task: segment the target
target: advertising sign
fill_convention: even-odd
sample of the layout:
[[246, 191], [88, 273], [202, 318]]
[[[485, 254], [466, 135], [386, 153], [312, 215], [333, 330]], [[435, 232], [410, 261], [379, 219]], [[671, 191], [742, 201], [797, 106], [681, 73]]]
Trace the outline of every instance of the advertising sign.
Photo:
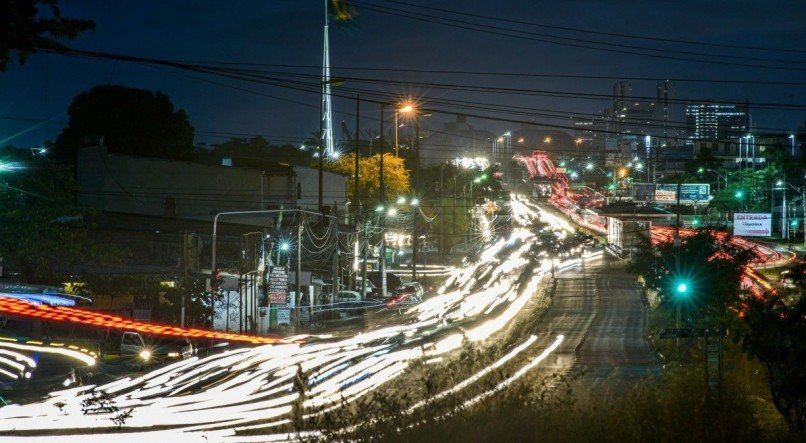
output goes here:
[[676, 191], [672, 191], [657, 189], [655, 192], [655, 202], [660, 203], [676, 203], [677, 195]]
[[734, 213], [734, 229], [733, 234], [737, 236], [752, 236], [767, 237], [771, 236], [772, 231], [771, 227], [772, 223], [772, 213]]
[[268, 302], [271, 304], [286, 304], [288, 301], [288, 272], [286, 267], [282, 266], [269, 266], [268, 283]]
[[632, 197], [634, 201], [639, 202], [649, 202], [655, 200], [655, 193], [656, 185], [653, 183], [632, 183]]
[[[680, 204], [703, 204], [708, 202], [710, 198], [710, 184], [687, 184], [680, 184]], [[656, 202], [661, 203], [676, 203], [677, 199], [677, 193], [678, 184], [657, 184]], [[657, 198], [660, 191], [665, 191], [660, 195], [662, 199]]]

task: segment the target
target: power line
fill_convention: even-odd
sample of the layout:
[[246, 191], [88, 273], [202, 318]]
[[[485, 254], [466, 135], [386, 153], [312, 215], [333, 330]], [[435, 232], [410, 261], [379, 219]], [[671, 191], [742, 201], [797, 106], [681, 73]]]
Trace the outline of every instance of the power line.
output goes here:
[[[804, 81], [778, 81], [756, 80], [720, 79], [703, 79], [672, 77], [645, 77], [621, 76], [562, 74], [546, 74], [515, 72], [450, 70], [404, 68], [398, 67], [341, 66], [335, 65], [330, 68], [335, 71], [389, 72], [417, 73], [422, 74], [468, 75], [481, 76], [493, 76], [539, 78], [581, 79], [602, 80], [652, 81], [653, 82], [670, 81], [678, 83], [717, 83], [740, 84], [771, 85], [790, 85], [797, 86], [806, 85]], [[178, 62], [185, 63], [207, 65], [242, 66], [258, 66], [280, 68], [311, 69], [316, 70], [322, 67], [314, 65], [291, 64], [250, 63], [242, 62], [204, 61], [194, 61], [184, 60]]]
[[399, 4], [424, 9], [445, 12], [453, 14], [494, 20], [504, 22], [568, 31], [597, 35], [655, 41], [693, 45], [726, 48], [796, 53], [806, 53], [806, 50], [788, 49], [765, 47], [722, 44], [698, 41], [664, 38], [653, 36], [648, 36], [597, 31], [586, 29], [560, 26], [542, 23], [508, 19], [486, 16], [434, 7], [427, 7], [420, 5], [401, 1], [389, 0], [382, 0], [388, 3]]
[[[441, 17], [420, 13], [385, 7], [376, 7], [361, 3], [363, 9], [389, 15], [461, 29], [514, 38], [571, 47], [649, 57], [691, 62], [770, 69], [797, 71], [804, 71], [806, 68], [769, 65], [763, 65], [723, 61], [698, 59], [668, 55], [642, 52], [623, 49], [614, 49], [606, 47], [589, 46], [595, 44], [609, 46], [628, 46], [592, 41], [587, 41], [588, 44], [573, 43], [551, 40], [539, 37], [541, 34], [488, 25]], [[657, 50], [649, 48], [645, 49], [663, 52], [673, 52], [665, 50]], [[554, 36], [555, 39], [578, 40]], [[787, 61], [791, 63], [806, 63], [799, 61]], [[718, 55], [708, 55], [712, 57], [722, 57]], [[512, 33], [527, 34], [520, 35]]]

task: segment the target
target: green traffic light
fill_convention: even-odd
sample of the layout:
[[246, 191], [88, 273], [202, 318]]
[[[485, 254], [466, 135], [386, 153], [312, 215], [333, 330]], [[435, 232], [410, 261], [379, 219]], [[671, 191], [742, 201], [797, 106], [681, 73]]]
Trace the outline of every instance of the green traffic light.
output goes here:
[[677, 286], [677, 292], [681, 294], [683, 294], [687, 292], [688, 291], [688, 287], [686, 283], [679, 283]]
[[703, 173], [705, 171], [704, 168], [700, 167], [702, 168], [698, 168], [697, 171], [699, 173]]
[[693, 218], [692, 225], [696, 227], [699, 226], [700, 222], [699, 219], [695, 218], [694, 220]]
[[740, 190], [735, 193], [735, 198], [739, 199], [743, 198], [744, 194], [742, 190]]
[[790, 222], [790, 226], [793, 227], [798, 227], [799, 223], [800, 222], [796, 219], [794, 219]]

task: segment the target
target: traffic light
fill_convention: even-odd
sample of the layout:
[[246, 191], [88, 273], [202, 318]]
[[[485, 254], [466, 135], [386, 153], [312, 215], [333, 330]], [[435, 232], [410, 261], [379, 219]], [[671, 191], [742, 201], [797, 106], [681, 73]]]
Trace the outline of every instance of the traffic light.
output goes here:
[[692, 226], [696, 228], [699, 227], [700, 223], [700, 219], [695, 217], [692, 222]]
[[743, 190], [737, 190], [734, 195], [735, 198], [737, 199], [741, 199], [744, 197], [744, 193]]
[[794, 228], [797, 228], [799, 225], [799, 221], [797, 218], [793, 218], [790, 222], [790, 226]]

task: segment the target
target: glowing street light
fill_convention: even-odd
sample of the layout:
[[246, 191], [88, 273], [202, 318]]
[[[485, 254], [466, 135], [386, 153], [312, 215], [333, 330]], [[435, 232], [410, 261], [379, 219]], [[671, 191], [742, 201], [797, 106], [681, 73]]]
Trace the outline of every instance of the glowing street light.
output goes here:
[[419, 204], [419, 199], [415, 198], [412, 198], [411, 202], [411, 206], [418, 206]]
[[282, 251], [288, 251], [290, 247], [289, 243], [287, 242], [283, 242], [282, 244], [281, 242], [280, 249]]
[[396, 203], [400, 205], [405, 204], [406, 202], [406, 200], [404, 196], [399, 196], [396, 202]]
[[586, 170], [590, 171], [594, 169], [594, 164], [592, 163], [587, 163], [585, 167]]
[[393, 207], [389, 209], [387, 213], [388, 215], [393, 217], [397, 215], [398, 212], [396, 208]]

